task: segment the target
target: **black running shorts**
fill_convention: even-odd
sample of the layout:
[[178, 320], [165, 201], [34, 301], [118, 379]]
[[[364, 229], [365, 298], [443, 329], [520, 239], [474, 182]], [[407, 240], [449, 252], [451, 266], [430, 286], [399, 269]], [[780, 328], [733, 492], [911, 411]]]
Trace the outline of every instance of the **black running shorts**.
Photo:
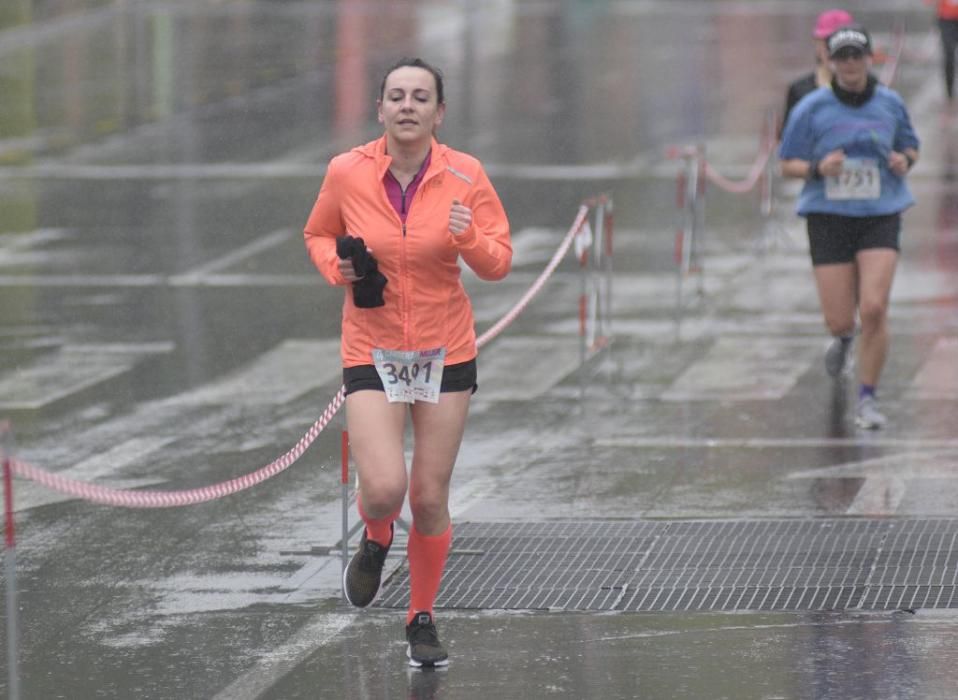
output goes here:
[[864, 249], [877, 248], [888, 248], [900, 251], [901, 215], [897, 213], [889, 215], [865, 217], [854, 217], [830, 214], [807, 214], [807, 227], [811, 256], [813, 265], [852, 263], [857, 252]]
[[[476, 359], [465, 362], [444, 366], [440, 389], [441, 393], [471, 390], [474, 394], [477, 390], [477, 368]], [[384, 391], [383, 384], [373, 364], [343, 368], [343, 382], [347, 395], [360, 390], [373, 390]]]

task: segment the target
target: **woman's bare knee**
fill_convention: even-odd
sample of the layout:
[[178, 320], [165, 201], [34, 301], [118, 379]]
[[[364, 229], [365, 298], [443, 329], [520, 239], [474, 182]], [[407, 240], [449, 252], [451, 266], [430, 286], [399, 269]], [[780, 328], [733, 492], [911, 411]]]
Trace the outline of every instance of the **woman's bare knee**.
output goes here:
[[360, 496], [364, 511], [374, 517], [383, 517], [398, 510], [404, 501], [407, 484], [405, 478], [394, 477], [390, 478], [381, 475], [373, 479], [360, 479]]
[[855, 326], [854, 317], [850, 318], [846, 317], [831, 317], [825, 316], [825, 325], [830, 335], [835, 336], [851, 336], [854, 332]]
[[448, 488], [438, 484], [411, 486], [409, 496], [409, 503], [414, 519], [418, 521], [432, 521], [444, 517], [448, 510]]
[[883, 326], [887, 318], [888, 307], [886, 303], [870, 301], [865, 300], [861, 305], [859, 311], [864, 332], [865, 331]]

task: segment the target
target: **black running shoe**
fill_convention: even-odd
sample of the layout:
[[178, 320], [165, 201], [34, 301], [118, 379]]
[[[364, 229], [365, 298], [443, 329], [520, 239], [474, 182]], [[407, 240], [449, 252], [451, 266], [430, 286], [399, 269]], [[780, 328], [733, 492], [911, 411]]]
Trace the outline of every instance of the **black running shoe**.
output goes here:
[[440, 642], [436, 628], [429, 612], [417, 612], [413, 620], [406, 628], [406, 636], [408, 644], [407, 651], [410, 666], [419, 667], [428, 666], [426, 667], [444, 666], [448, 664], [448, 654]]
[[389, 547], [367, 539], [365, 529], [360, 541], [358, 550], [352, 558], [346, 568], [343, 575], [343, 590], [348, 601], [354, 606], [362, 608], [371, 604], [376, 598], [380, 589], [382, 573]]

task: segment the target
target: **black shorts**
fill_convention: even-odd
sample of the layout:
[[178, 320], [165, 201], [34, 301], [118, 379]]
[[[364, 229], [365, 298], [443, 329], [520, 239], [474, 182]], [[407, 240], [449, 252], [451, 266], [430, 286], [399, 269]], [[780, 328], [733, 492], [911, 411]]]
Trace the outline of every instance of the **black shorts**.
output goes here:
[[813, 265], [852, 263], [857, 252], [864, 249], [877, 248], [888, 248], [900, 251], [901, 213], [879, 216], [857, 217], [829, 214], [813, 214], [807, 214], [807, 227], [811, 256]]
[[[465, 362], [444, 366], [440, 389], [441, 393], [465, 391], [470, 390], [474, 393], [478, 390], [477, 379], [477, 368], [476, 359]], [[372, 390], [385, 391], [382, 382], [373, 364], [343, 368], [343, 381], [346, 395], [361, 390]]]

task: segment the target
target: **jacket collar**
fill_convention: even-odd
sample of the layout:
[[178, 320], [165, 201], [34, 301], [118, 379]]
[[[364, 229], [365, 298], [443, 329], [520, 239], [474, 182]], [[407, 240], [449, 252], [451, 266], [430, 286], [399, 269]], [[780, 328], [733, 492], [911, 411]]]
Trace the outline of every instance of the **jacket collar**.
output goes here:
[[[379, 138], [356, 148], [359, 152], [375, 161], [378, 178], [383, 179], [392, 159], [386, 151], [386, 139], [385, 134]], [[431, 161], [429, 167], [423, 177], [423, 181], [427, 180], [446, 167], [445, 156], [449, 148], [445, 145], [440, 143], [433, 137], [431, 141]]]

